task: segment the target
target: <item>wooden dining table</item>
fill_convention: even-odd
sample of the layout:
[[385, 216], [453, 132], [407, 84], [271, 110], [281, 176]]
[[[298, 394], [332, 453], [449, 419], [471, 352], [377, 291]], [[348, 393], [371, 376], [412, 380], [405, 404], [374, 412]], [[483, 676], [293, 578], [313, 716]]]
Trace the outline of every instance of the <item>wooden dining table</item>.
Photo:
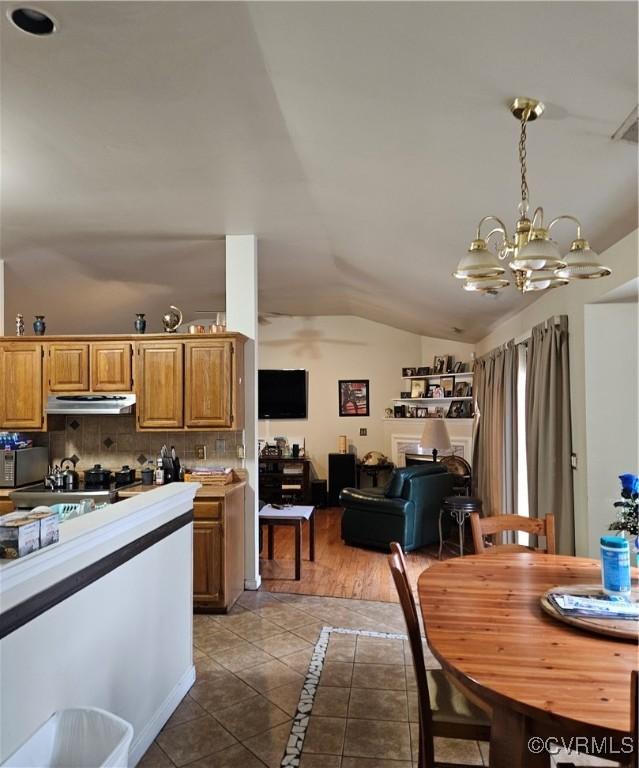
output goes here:
[[[568, 746], [572, 737], [595, 741], [605, 749], [599, 756], [615, 760], [627, 757], [628, 742], [621, 741], [630, 731], [630, 672], [639, 667], [637, 642], [604, 637], [564, 624], [542, 612], [539, 597], [552, 586], [602, 583], [599, 563], [595, 560], [542, 554], [532, 552], [467, 556], [433, 564], [419, 576], [418, 593], [429, 647], [450, 677], [492, 709], [490, 768], [534, 768], [550, 765], [549, 754], [564, 742]], [[581, 750], [589, 748], [581, 741]]]

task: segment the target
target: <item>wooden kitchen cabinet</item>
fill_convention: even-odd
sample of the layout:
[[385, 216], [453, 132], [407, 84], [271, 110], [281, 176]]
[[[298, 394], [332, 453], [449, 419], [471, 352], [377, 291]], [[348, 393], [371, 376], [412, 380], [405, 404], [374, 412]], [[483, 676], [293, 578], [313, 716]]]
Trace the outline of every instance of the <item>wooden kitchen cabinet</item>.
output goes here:
[[100, 342], [91, 344], [90, 353], [90, 379], [92, 392], [130, 392], [133, 386], [132, 375], [132, 344], [128, 342]]
[[227, 612], [242, 593], [244, 588], [244, 483], [239, 483], [234, 487], [227, 486], [223, 497], [214, 501], [194, 500], [193, 545], [193, 591], [194, 611], [199, 612]]
[[210, 605], [218, 605], [222, 599], [223, 535], [223, 527], [221, 522], [211, 521], [194, 521], [193, 530], [193, 596], [194, 602]]
[[204, 341], [185, 342], [185, 426], [193, 428], [232, 428], [234, 419], [233, 408], [233, 365], [234, 345], [232, 340]]
[[11, 500], [7, 499], [0, 499], [0, 515], [9, 514], [15, 510], [15, 505]]
[[182, 428], [184, 423], [183, 412], [183, 364], [184, 346], [182, 342], [167, 341], [139, 342], [136, 349], [136, 365], [137, 425], [138, 429], [171, 429]]
[[47, 344], [48, 350], [48, 368], [49, 392], [85, 392], [89, 390], [89, 343], [84, 343]]
[[23, 342], [5, 342], [0, 345], [0, 428], [10, 430], [41, 430], [45, 428], [43, 380], [43, 345], [39, 343]]

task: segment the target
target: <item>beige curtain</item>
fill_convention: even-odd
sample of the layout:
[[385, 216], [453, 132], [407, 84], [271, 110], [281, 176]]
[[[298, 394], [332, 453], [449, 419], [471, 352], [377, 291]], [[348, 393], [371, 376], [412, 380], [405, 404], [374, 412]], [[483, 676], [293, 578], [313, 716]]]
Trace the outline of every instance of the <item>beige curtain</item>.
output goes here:
[[473, 459], [473, 484], [474, 494], [482, 499], [484, 515], [515, 514], [517, 505], [517, 382], [518, 357], [516, 345], [511, 341], [504, 346], [477, 360], [474, 367], [474, 385], [476, 404], [476, 418], [474, 428]]
[[573, 482], [571, 464], [571, 431], [568, 324], [568, 316], [561, 316], [558, 325], [552, 320], [533, 328], [527, 354], [526, 393], [526, 437], [529, 501], [529, 513], [531, 517], [542, 517], [551, 511], [555, 515], [557, 551], [562, 554], [574, 554], [574, 517]]

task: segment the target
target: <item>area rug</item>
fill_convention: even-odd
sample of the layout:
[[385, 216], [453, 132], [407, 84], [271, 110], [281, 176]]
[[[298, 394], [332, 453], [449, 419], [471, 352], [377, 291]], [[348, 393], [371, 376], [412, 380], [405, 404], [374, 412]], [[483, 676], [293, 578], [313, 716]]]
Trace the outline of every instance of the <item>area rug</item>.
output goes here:
[[319, 637], [316, 643], [301, 692], [297, 710], [292, 722], [291, 731], [284, 755], [279, 768], [297, 768], [300, 764], [305, 735], [309, 725], [310, 718], [322, 671], [331, 634], [349, 635], [383, 639], [408, 640], [407, 636], [403, 634], [376, 632], [371, 630], [361, 630], [338, 627], [324, 626], [320, 632]]

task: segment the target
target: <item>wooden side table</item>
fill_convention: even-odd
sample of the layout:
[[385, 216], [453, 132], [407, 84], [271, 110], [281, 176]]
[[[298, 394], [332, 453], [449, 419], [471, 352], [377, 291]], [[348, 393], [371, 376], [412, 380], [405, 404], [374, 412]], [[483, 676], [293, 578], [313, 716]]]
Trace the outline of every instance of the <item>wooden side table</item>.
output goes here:
[[439, 515], [439, 548], [438, 559], [441, 559], [443, 545], [442, 522], [442, 517], [445, 512], [449, 513], [454, 519], [458, 526], [459, 548], [459, 555], [463, 558], [464, 536], [464, 529], [466, 520], [472, 512], [477, 512], [481, 514], [482, 506], [482, 502], [479, 498], [468, 496], [450, 496], [443, 499]]
[[304, 519], [309, 521], [309, 561], [315, 561], [315, 506], [291, 506], [278, 509], [266, 504], [259, 512], [259, 524], [267, 526], [267, 558], [272, 561], [274, 554], [274, 527], [280, 525], [294, 526], [295, 530], [295, 580], [301, 580], [301, 550], [302, 526]]

